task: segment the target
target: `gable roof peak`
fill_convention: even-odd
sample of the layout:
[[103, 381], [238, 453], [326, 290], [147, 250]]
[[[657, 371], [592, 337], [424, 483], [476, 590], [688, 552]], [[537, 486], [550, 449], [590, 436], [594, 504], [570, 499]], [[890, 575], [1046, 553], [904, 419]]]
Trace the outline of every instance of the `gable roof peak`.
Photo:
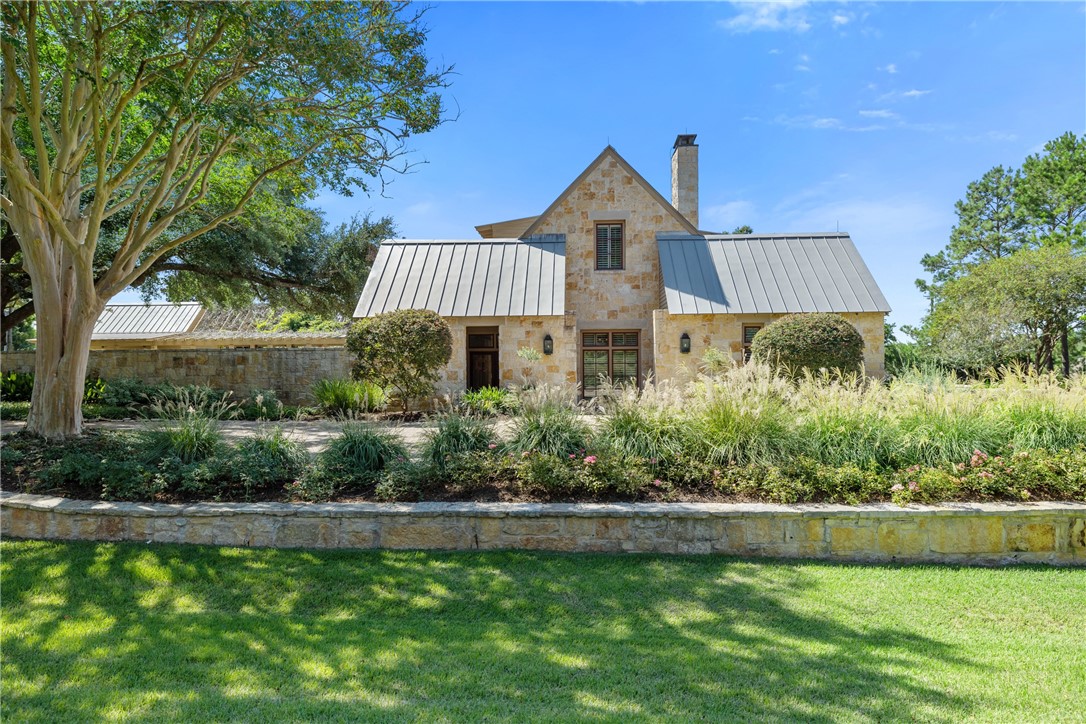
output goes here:
[[547, 208], [535, 220], [522, 234], [521, 239], [537, 233], [543, 222], [607, 157], [611, 157], [640, 185], [654, 198], [659, 202], [678, 223], [680, 228], [692, 234], [697, 234], [698, 230], [693, 225], [629, 164], [609, 142], [600, 153]]

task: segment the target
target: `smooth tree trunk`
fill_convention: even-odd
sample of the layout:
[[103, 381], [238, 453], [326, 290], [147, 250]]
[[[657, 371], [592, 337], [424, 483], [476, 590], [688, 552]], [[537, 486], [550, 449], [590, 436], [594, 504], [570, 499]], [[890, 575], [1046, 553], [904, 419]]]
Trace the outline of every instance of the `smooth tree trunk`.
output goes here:
[[[91, 247], [85, 244], [76, 250], [63, 242], [47, 224], [41, 223], [44, 214], [29, 193], [25, 193], [18, 204], [9, 210], [9, 222], [20, 237], [29, 243], [23, 244], [25, 270], [30, 275], [36, 323], [35, 377], [26, 431], [50, 439], [61, 439], [80, 435], [82, 431], [81, 407], [93, 328], [104, 306], [94, 286]], [[86, 240], [87, 227], [78, 210], [78, 188], [73, 186], [66, 195], [63, 207], [68, 229], [80, 239]]]

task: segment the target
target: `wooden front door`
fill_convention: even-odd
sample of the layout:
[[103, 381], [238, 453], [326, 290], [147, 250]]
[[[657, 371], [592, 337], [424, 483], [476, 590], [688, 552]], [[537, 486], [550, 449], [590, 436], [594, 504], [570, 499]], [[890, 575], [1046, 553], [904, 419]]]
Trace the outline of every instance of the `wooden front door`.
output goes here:
[[467, 385], [469, 390], [476, 390], [485, 387], [498, 387], [500, 383], [500, 378], [498, 340], [498, 332], [497, 327], [488, 327], [484, 328], [467, 328]]

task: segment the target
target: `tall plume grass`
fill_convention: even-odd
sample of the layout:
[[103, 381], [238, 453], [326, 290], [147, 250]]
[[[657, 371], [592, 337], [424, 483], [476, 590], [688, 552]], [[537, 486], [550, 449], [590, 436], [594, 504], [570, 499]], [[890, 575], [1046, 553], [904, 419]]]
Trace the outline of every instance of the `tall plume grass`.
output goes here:
[[684, 452], [715, 463], [782, 463], [801, 455], [835, 467], [850, 464], [869, 469], [955, 463], [968, 460], [975, 449], [994, 456], [1024, 449], [1064, 449], [1086, 444], [1086, 379], [1081, 375], [1066, 379], [1016, 368], [1000, 370], [983, 382], [962, 383], [952, 374], [933, 374], [931, 370], [905, 371], [888, 384], [857, 376], [836, 379], [826, 375], [807, 375], [790, 381], [774, 376], [768, 368], [753, 364], [699, 377], [662, 405], [660, 394], [635, 410], [630, 404], [616, 404], [612, 419], [602, 429], [613, 438], [622, 437], [623, 428], [634, 429], [633, 440], [644, 438], [650, 420], [667, 421], [660, 429], [676, 429]]

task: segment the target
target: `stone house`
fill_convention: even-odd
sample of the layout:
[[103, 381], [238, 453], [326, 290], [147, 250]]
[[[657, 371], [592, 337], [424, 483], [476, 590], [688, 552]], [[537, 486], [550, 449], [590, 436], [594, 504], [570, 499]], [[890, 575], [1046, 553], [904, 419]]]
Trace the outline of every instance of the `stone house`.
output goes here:
[[770, 321], [789, 313], [838, 312], [854, 324], [864, 337], [866, 370], [874, 376], [883, 374], [884, 317], [890, 308], [847, 233], [718, 235], [699, 229], [697, 136], [678, 135], [671, 155], [672, 193], [671, 204], [610, 146], [606, 147], [540, 215], [476, 226], [481, 238], [466, 240], [388, 240], [382, 244], [353, 316], [359, 318], [403, 308], [427, 308], [442, 314], [453, 329], [453, 356], [443, 375], [444, 392], [520, 382], [523, 363], [516, 355], [522, 346], [539, 350], [543, 356], [534, 373], [535, 381], [580, 386], [585, 396], [593, 395], [602, 376], [623, 383], [680, 377], [694, 370], [708, 347], [722, 348], [742, 363], [754, 334]]

